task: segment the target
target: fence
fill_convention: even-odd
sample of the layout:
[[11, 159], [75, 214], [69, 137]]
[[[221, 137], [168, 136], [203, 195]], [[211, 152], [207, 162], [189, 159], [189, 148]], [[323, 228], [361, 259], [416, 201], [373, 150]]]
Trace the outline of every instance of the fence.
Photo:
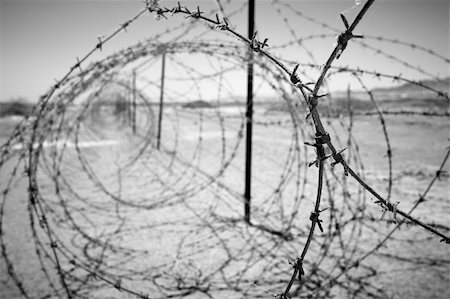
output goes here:
[[[192, 9], [179, 4], [172, 8], [159, 7], [156, 2], [146, 2], [145, 8], [107, 37], [98, 40], [93, 49], [75, 64], [40, 100], [33, 114], [19, 125], [1, 149], [2, 195], [0, 214], [0, 241], [3, 259], [9, 276], [24, 297], [53, 296], [70, 298], [95, 296], [106, 297], [109, 291], [128, 293], [139, 298], [186, 297], [190, 295], [212, 297], [300, 297], [323, 298], [331, 296], [383, 298], [391, 294], [377, 279], [383, 272], [371, 258], [383, 258], [429, 269], [435, 281], [449, 262], [423, 234], [431, 234], [433, 244], [450, 243], [448, 225], [412, 216], [412, 212], [431, 198], [445, 200], [445, 195], [429, 194], [440, 180], [448, 180], [445, 171], [450, 149], [443, 151], [441, 162], [427, 177], [429, 182], [406, 210], [395, 187], [392, 140], [386, 120], [390, 113], [445, 117], [449, 111], [383, 111], [374, 93], [365, 85], [364, 76], [387, 78], [409, 84], [427, 92], [448, 105], [448, 94], [425, 83], [396, 75], [347, 67], [333, 67], [335, 60], [345, 56], [347, 45], [354, 42], [432, 78], [433, 74], [365, 43], [354, 32], [374, 1], [367, 0], [351, 23], [341, 14], [344, 29], [325, 64], [311, 63], [299, 64], [282, 60], [269, 51], [270, 39], [247, 38], [235, 29], [225, 14], [219, 0], [219, 12], [207, 14], [199, 7]], [[158, 42], [156, 37], [123, 50], [99, 62], [84, 67], [84, 61], [146, 13], [168, 20], [180, 15], [234, 36], [239, 41], [178, 41]], [[258, 105], [255, 120], [242, 112], [247, 106], [238, 100], [229, 100], [234, 94], [226, 82], [226, 75], [244, 69], [249, 60], [248, 49], [252, 51], [255, 76], [284, 101], [282, 107], [270, 104], [263, 115]], [[366, 136], [356, 131], [364, 127], [357, 114], [377, 117], [387, 160], [386, 183], [373, 185], [365, 167], [357, 137]], [[349, 87], [343, 107], [337, 113], [347, 118], [330, 118], [321, 114], [327, 110], [321, 100], [328, 96], [319, 92], [324, 82], [343, 72], [356, 78], [373, 109], [359, 113], [352, 105], [354, 99]], [[11, 235], [21, 223], [11, 219], [9, 210], [29, 218], [28, 237], [34, 241], [23, 250], [37, 254], [32, 266], [39, 271], [44, 289], [34, 288], [25, 277], [23, 267], [9, 246], [15, 242]], [[255, 126], [254, 161], [266, 161], [253, 166], [252, 220], [243, 217], [242, 207], [247, 200], [242, 197], [244, 127], [250, 123]], [[187, 53], [210, 60], [215, 72], [206, 75], [179, 57]], [[201, 99], [187, 106], [170, 99], [183, 95], [178, 86], [186, 79]], [[375, 40], [397, 44], [424, 51], [448, 64], [449, 59], [421, 46], [383, 37], [368, 37]], [[415, 241], [431, 252], [428, 256], [404, 256], [401, 251]], [[203, 81], [217, 86], [217, 101], [201, 100]], [[287, 4], [273, 0], [279, 14], [288, 9], [299, 17], [318, 22]], [[148, 79], [147, 72], [161, 61], [161, 78]], [[172, 77], [164, 71], [168, 63], [188, 76]], [[318, 79], [308, 83], [305, 67], [320, 70]], [[293, 39], [292, 44], [304, 45], [305, 39], [326, 38], [327, 34]], [[401, 250], [381, 251], [386, 244], [395, 244]], [[11, 199], [26, 198], [15, 209], [11, 207]], [[389, 214], [387, 219], [374, 214], [373, 208]], [[385, 265], [386, 277], [398, 270]], [[158, 105], [151, 97], [160, 90]], [[413, 233], [420, 234], [421, 240], [415, 240]], [[285, 113], [270, 115], [271, 110]], [[407, 225], [408, 231], [397, 232]], [[378, 162], [369, 161], [371, 168]]]

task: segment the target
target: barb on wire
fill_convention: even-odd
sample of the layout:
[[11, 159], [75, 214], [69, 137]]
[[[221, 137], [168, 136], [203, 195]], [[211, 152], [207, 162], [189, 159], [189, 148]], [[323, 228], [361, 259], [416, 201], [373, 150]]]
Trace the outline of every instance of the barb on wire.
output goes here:
[[349, 41], [354, 38], [363, 38], [363, 36], [361, 35], [354, 35], [348, 23], [348, 22], [343, 14], [339, 14], [345, 26], [346, 30], [339, 35], [337, 39], [338, 46], [338, 50], [336, 55], [336, 59], [339, 59], [342, 53], [345, 49], [346, 48]]

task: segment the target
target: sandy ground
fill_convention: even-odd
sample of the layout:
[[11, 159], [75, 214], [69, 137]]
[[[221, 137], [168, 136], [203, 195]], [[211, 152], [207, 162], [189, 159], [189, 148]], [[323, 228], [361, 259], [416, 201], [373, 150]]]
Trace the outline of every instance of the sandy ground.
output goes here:
[[[84, 125], [77, 153], [74, 140], [67, 143], [64, 152], [57, 144], [49, 142], [43, 156], [49, 159], [41, 165], [39, 186], [46, 199], [45, 207], [63, 250], [93, 269], [96, 265], [114, 281], [120, 280], [122, 285], [157, 298], [168, 296], [194, 298], [271, 298], [271, 293], [282, 292], [292, 272], [286, 260], [296, 256], [303, 247], [315, 190], [315, 168], [306, 168], [304, 163], [314, 160], [314, 152], [303, 148], [297, 153], [290, 117], [280, 113], [267, 115], [258, 110], [254, 132], [253, 181], [253, 222], [283, 231], [291, 220], [294, 240], [280, 242], [279, 238], [238, 221], [242, 216], [242, 193], [244, 189], [244, 141], [241, 137], [242, 120], [236, 111], [221, 115], [206, 109], [200, 116], [195, 110], [167, 110], [161, 151], [157, 151], [152, 145], [144, 147], [142, 141], [150, 139], [154, 145], [155, 135], [141, 132], [133, 136], [127, 126], [95, 121]], [[375, 268], [376, 275], [360, 280], [370, 282], [369, 288], [392, 298], [449, 298], [450, 268], [449, 247], [420, 228], [408, 226], [395, 233], [393, 239], [363, 262], [363, 266], [349, 272], [350, 276], [361, 277]], [[448, 119], [417, 116], [390, 116], [386, 121], [393, 158], [393, 174], [392, 201], [399, 201], [399, 209], [408, 210], [427, 187], [444, 157], [450, 130]], [[40, 230], [34, 237], [30, 225], [31, 218], [26, 190], [27, 178], [22, 173], [13, 181], [4, 204], [3, 231], [5, 249], [21, 282], [32, 298], [54, 297], [55, 293], [62, 293], [53, 267], [42, 252], [50, 252], [47, 238]], [[319, 235], [312, 246], [305, 269], [307, 273], [317, 264], [325, 277], [339, 273], [335, 261], [344, 256], [353, 261], [375, 246], [394, 226], [383, 221], [366, 221], [347, 225], [342, 234], [344, 240], [333, 240], [325, 252], [321, 245], [327, 238]], [[387, 195], [388, 166], [386, 141], [376, 116], [353, 118], [352, 144], [346, 153], [351, 165], [364, 172], [365, 179], [383, 195]], [[433, 186], [425, 201], [412, 215], [428, 223], [436, 223], [449, 227], [450, 200], [448, 176], [444, 176]], [[74, 282], [72, 286], [80, 290], [80, 296], [91, 298], [136, 298], [100, 281], [91, 280], [88, 284]], [[338, 183], [331, 183], [324, 197], [323, 208], [333, 204], [343, 213], [340, 219], [348, 221], [352, 207], [340, 199], [342, 191]], [[357, 185], [347, 181], [348, 190], [357, 205], [366, 208], [366, 216], [381, 219], [382, 212], [369, 195], [359, 195]], [[328, 119], [327, 127], [340, 148], [348, 147], [347, 136], [348, 118]], [[21, 298], [20, 294], [8, 274], [3, 258], [0, 262], [0, 298]], [[0, 173], [1, 188], [3, 192], [14, 166], [14, 159], [5, 164]], [[69, 257], [63, 260], [64, 269], [79, 277], [87, 277], [87, 272], [69, 266]], [[333, 182], [333, 174], [342, 181], [341, 166], [332, 168], [327, 164], [329, 179]], [[309, 138], [310, 130], [306, 127], [298, 130], [301, 143]], [[62, 155], [61, 163], [56, 166], [52, 150]], [[344, 299], [349, 295], [337, 288], [331, 292]], [[1, 120], [2, 128], [10, 127], [12, 120]], [[193, 285], [199, 286], [195, 292], [183, 295]], [[326, 229], [329, 223], [327, 213], [323, 219]], [[52, 177], [55, 168], [60, 170], [58, 177]], [[96, 240], [112, 246], [98, 246]], [[2, 129], [2, 141], [5, 137], [7, 129]], [[47, 278], [42, 268], [50, 272]]]

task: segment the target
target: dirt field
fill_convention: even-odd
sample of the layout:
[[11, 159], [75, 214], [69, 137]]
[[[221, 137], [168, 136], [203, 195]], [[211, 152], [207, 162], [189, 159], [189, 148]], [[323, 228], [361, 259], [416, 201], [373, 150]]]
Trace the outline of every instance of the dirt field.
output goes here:
[[[317, 172], [315, 167], [305, 166], [315, 158], [314, 150], [302, 143], [311, 140], [311, 129], [305, 123], [295, 129], [290, 116], [282, 112], [266, 114], [263, 108], [256, 110], [253, 144], [252, 215], [253, 227], [242, 222], [245, 143], [243, 138], [244, 124], [239, 108], [225, 110], [169, 108], [165, 113], [161, 150], [155, 149], [155, 119], [143, 120], [136, 136], [120, 119], [86, 119], [76, 133], [58, 135], [58, 140], [48, 140], [42, 152], [38, 175], [43, 210], [57, 239], [59, 258], [70, 283], [70, 289], [85, 298], [136, 298], [124, 288], [156, 298], [271, 298], [273, 294], [283, 292], [293, 272], [288, 260], [298, 256], [306, 240], [315, 193]], [[404, 224], [388, 242], [353, 269], [339, 278], [328, 294], [347, 299], [352, 294], [359, 298], [449, 298], [450, 266], [449, 247], [419, 227]], [[374, 199], [343, 174], [340, 164], [333, 168], [327, 160], [325, 189], [322, 204], [324, 234], [318, 231], [305, 260], [306, 283], [302, 291], [294, 289], [293, 298], [317, 289], [376, 246], [394, 228], [393, 217], [389, 212], [384, 215]], [[8, 196], [3, 198], [3, 253], [11, 262], [18, 279], [31, 298], [51, 298], [64, 294], [57, 276], [50, 243], [29, 203], [27, 179], [21, 164], [13, 181], [7, 186], [17, 159], [10, 159], [0, 171], [1, 191], [8, 189]], [[449, 118], [417, 116], [384, 116], [393, 157], [391, 202], [399, 202], [398, 208], [407, 212], [425, 191], [445, 156], [450, 130]], [[359, 116], [352, 119], [351, 140], [348, 135], [349, 117], [328, 119], [326, 125], [331, 136], [341, 148], [347, 147], [345, 157], [382, 196], [388, 195], [389, 171], [386, 140], [377, 116]], [[449, 177], [442, 175], [412, 215], [448, 234], [450, 206]], [[21, 298], [20, 293], [9, 276], [5, 259], [0, 259], [0, 298]], [[4, 119], [0, 123], [3, 143], [13, 120]], [[14, 150], [19, 153], [23, 150], [17, 145]], [[285, 233], [284, 238], [272, 231]], [[336, 230], [337, 219], [342, 227]], [[104, 279], [95, 278], [93, 272]]]

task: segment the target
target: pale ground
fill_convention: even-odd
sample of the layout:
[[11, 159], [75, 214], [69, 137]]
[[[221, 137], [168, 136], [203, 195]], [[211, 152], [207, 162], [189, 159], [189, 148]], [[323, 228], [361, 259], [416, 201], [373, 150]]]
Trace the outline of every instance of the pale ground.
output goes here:
[[[161, 291], [145, 282], [145, 276], [157, 276], [157, 281], [163, 285], [173, 286], [178, 282], [190, 284], [204, 277], [216, 290], [210, 292], [214, 298], [231, 298], [272, 297], [264, 291], [282, 292], [290, 277], [289, 265], [280, 273], [262, 270], [270, 264], [285, 263], [303, 248], [305, 237], [301, 232], [291, 241], [275, 249], [271, 247], [275, 242], [274, 237], [228, 220], [222, 224], [215, 222], [222, 217], [236, 219], [242, 216], [244, 141], [237, 138], [242, 119], [232, 112], [223, 115], [227, 125], [220, 127], [218, 115], [207, 110], [201, 118], [193, 112], [168, 109], [165, 120], [163, 150], [157, 151], [150, 146], [139, 156], [140, 137], [133, 136], [122, 126], [91, 124], [95, 131], [84, 130], [81, 135], [87, 143], [80, 149], [98, 179], [96, 184], [87, 176], [70, 144], [64, 155], [61, 170], [66, 182], [61, 192], [73, 220], [94, 238], [123, 248], [117, 253], [108, 250], [103, 261], [116, 274], [134, 275], [121, 283], [153, 296]], [[419, 228], [404, 227], [394, 235], [394, 239], [363, 263], [378, 270], [378, 276], [369, 281], [393, 298], [450, 298], [450, 247]], [[285, 171], [294, 171], [296, 166], [289, 164], [292, 134], [289, 117], [280, 113], [265, 115], [259, 110], [255, 120], [282, 123], [274, 126], [256, 125], [254, 131], [253, 186], [254, 221], [282, 230], [293, 207], [293, 200], [298, 192], [295, 175], [285, 175]], [[443, 158], [449, 142], [449, 118], [428, 118], [421, 116], [387, 116], [386, 121], [394, 159], [392, 201], [400, 201], [398, 208], [407, 210], [427, 187]], [[21, 280], [35, 299], [52, 292], [40, 269], [30, 228], [24, 179], [18, 179], [6, 203], [3, 232], [7, 251]], [[366, 180], [385, 196], [388, 173], [385, 142], [377, 116], [354, 118], [353, 131], [361, 159], [350, 160], [350, 165], [364, 164]], [[425, 202], [412, 215], [426, 222], [435, 222], [449, 227], [450, 200], [448, 175], [436, 183]], [[58, 235], [70, 251], [92, 264], [99, 255], [99, 248], [84, 239], [64, 220], [60, 223], [53, 219]], [[367, 227], [358, 226], [362, 233], [348, 240], [348, 248], [355, 248], [354, 257], [360, 256], [393, 228], [392, 224], [370, 222]], [[41, 190], [48, 198], [49, 207], [64, 219], [60, 198], [54, 197], [55, 182], [46, 177], [44, 170], [40, 184]], [[0, 298], [21, 298], [7, 274], [3, 258], [0, 262]], [[84, 292], [91, 298], [135, 298], [110, 286], [97, 285], [98, 289]], [[329, 120], [330, 136], [341, 136], [339, 148], [346, 147], [346, 118]], [[295, 220], [296, 225], [306, 228], [314, 199], [306, 197]], [[306, 181], [300, 180], [299, 188], [304, 187], [307, 197], [314, 196], [316, 168], [308, 169]], [[243, 269], [247, 269], [240, 283], [243, 293], [228, 291], [222, 275], [233, 277], [231, 284], [236, 283], [236, 277]], [[368, 194], [365, 199], [367, 212], [379, 219], [382, 211]], [[10, 175], [13, 163], [8, 163], [0, 172], [1, 190]], [[308, 254], [309, 260], [321, 260], [317, 242]], [[321, 270], [332, 272], [333, 259], [329, 257], [321, 265]], [[340, 202], [339, 187], [333, 196], [339, 209], [350, 209]], [[264, 258], [247, 257], [257, 247]], [[230, 254], [240, 257], [226, 265], [225, 257]], [[331, 194], [324, 194], [323, 207], [329, 206]], [[207, 298], [203, 293], [197, 292], [187, 298]], [[274, 282], [269, 285], [260, 282], [256, 288], [251, 282], [256, 280]], [[313, 151], [308, 149], [306, 162], [314, 159]], [[334, 171], [340, 178], [343, 170], [337, 165]], [[426, 265], [428, 258], [437, 261], [434, 266]], [[281, 198], [273, 193], [277, 188], [281, 189]], [[124, 199], [126, 203], [114, 200], [114, 196]], [[2, 119], [2, 128], [9, 124]], [[350, 191], [357, 189], [349, 183]], [[255, 261], [249, 266], [245, 261]], [[310, 132], [303, 128], [307, 137]], [[325, 215], [324, 226], [328, 226]]]

